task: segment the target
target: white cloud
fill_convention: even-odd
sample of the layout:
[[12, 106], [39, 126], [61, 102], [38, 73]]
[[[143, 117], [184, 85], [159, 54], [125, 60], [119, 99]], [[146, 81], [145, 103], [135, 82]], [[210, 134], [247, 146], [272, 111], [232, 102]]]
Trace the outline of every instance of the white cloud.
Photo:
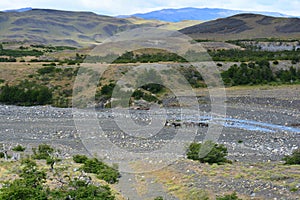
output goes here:
[[222, 8], [243, 10], [254, 11], [258, 10], [263, 11], [269, 11], [280, 12], [300, 16], [299, 7], [300, 9], [300, 0], [227, 0], [226, 1], [222, 0], [174, 0], [170, 1], [152, 0], [145, 1], [135, 0], [87, 0], [34, 0], [0, 0], [0, 10], [13, 9], [25, 7], [46, 8], [68, 10], [92, 11], [101, 14], [115, 15], [126, 14], [130, 14], [140, 12], [148, 12], [154, 10], [165, 8], [197, 7], [205, 7]]

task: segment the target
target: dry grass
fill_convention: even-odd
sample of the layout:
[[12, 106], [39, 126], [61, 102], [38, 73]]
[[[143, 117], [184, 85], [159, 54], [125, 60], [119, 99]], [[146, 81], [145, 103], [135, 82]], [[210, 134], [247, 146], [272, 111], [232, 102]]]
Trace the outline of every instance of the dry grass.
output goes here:
[[[179, 162], [185, 162], [188, 167], [179, 170], [176, 166], [170, 166], [158, 171], [153, 172], [147, 175], [156, 179], [158, 183], [163, 184], [166, 190], [175, 196], [180, 199], [189, 199], [187, 198], [193, 191], [197, 191], [207, 195], [210, 199], [214, 199], [216, 195], [222, 195], [231, 193], [235, 191], [225, 189], [221, 191], [213, 191], [213, 188], [209, 189], [205, 188], [205, 185], [193, 185], [194, 178], [200, 175], [206, 179], [211, 184], [218, 184], [227, 180], [231, 180], [233, 181], [241, 179], [253, 182], [260, 181], [286, 187], [290, 190], [295, 189], [300, 180], [300, 166], [294, 165], [285, 165], [278, 163], [258, 163], [254, 164], [248, 163], [238, 163], [222, 165], [215, 165], [201, 164], [197, 162], [185, 160]], [[250, 199], [249, 194], [238, 193], [239, 198]], [[192, 171], [197, 174], [188, 174]], [[254, 199], [263, 199], [259, 196]], [[259, 188], [254, 188], [254, 190], [259, 190]]]

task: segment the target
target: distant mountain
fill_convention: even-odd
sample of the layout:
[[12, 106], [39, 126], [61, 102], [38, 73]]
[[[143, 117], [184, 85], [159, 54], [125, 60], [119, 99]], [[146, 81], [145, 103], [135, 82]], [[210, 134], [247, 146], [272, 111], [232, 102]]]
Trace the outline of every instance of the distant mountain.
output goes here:
[[219, 18], [223, 18], [231, 16], [238, 14], [247, 13], [259, 14], [276, 17], [290, 17], [287, 15], [275, 12], [264, 12], [252, 11], [254, 12], [235, 10], [224, 9], [214, 8], [182, 8], [180, 9], [165, 9], [141, 14], [141, 13], [128, 16], [118, 16], [123, 18], [128, 17], [132, 17], [132, 16], [141, 18], [146, 19], [152, 19], [171, 22], [177, 22], [185, 20], [195, 20], [206, 21], [213, 20]]
[[294, 39], [300, 39], [300, 18], [282, 18], [253, 14], [240, 14], [231, 17], [220, 19], [215, 20], [203, 23], [182, 29], [181, 32], [190, 36], [195, 39], [200, 39], [223, 40], [243, 39], [264, 38], [271, 38]]
[[28, 8], [15, 9], [11, 10], [6, 10], [2, 12], [24, 12], [32, 10], [32, 8], [30, 7], [26, 7]]
[[20, 41], [32, 43], [37, 43], [58, 45], [81, 46], [89, 45], [101, 42], [104, 39], [116, 33], [145, 25], [142, 24], [135, 24], [125, 19], [121, 19], [113, 17], [100, 15], [90, 12], [79, 12], [63, 11], [43, 9], [33, 9], [26, 12], [21, 12], [17, 11], [11, 12], [0, 12], [0, 41]]

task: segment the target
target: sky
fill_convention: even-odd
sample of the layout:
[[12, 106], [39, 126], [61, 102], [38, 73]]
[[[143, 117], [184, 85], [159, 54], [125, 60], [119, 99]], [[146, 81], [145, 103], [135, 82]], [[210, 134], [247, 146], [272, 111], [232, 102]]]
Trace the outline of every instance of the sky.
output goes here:
[[182, 8], [186, 7], [209, 8], [221, 8], [237, 10], [254, 11], [260, 11], [279, 12], [290, 15], [300, 16], [300, 0], [224, 0], [174, 0], [170, 1], [156, 0], [148, 0], [144, 1], [138, 0], [0, 0], [0, 10], [18, 9], [27, 7], [38, 8], [43, 8], [63, 10], [82, 11], [90, 11], [99, 14], [115, 16], [118, 15], [127, 15], [137, 13], [143, 13], [151, 11], [158, 10], [165, 8]]

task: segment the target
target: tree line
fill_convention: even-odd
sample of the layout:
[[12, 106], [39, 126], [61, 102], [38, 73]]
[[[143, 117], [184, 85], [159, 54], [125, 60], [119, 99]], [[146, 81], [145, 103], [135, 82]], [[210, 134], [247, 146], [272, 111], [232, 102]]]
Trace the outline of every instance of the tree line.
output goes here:
[[281, 69], [275, 72], [273, 72], [268, 61], [257, 61], [259, 62], [242, 63], [238, 66], [237, 64], [231, 66], [228, 70], [224, 71], [221, 75], [225, 85], [230, 86], [245, 85], [249, 85], [266, 84], [274, 82], [279, 84], [286, 83], [296, 83], [300, 81], [300, 70], [298, 70], [292, 66], [288, 69]]

